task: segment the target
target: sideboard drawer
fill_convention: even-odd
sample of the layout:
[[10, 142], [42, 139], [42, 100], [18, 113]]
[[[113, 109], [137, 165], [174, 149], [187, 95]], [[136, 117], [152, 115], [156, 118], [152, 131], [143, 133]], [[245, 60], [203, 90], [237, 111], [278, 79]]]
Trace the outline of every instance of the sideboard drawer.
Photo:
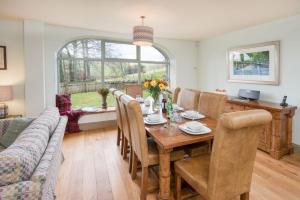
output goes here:
[[244, 106], [238, 105], [236, 104], [226, 103], [224, 110], [225, 113], [232, 112], [240, 111], [244, 110]]

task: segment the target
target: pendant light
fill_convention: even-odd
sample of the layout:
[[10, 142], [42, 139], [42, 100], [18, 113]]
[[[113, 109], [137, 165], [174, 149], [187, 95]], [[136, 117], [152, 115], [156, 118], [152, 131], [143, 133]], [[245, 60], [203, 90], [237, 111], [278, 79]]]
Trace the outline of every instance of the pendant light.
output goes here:
[[145, 16], [141, 16], [142, 25], [135, 26], [133, 29], [133, 44], [139, 46], [152, 46], [153, 42], [153, 28], [148, 26], [145, 26], [144, 23]]

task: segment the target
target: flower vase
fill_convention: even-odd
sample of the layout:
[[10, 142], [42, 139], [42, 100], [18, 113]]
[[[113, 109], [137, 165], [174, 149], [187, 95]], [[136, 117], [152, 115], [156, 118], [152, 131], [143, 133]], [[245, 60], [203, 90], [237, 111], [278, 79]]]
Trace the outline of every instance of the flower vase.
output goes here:
[[156, 111], [160, 105], [161, 103], [162, 98], [160, 93], [156, 93], [151, 95], [154, 101], [153, 102], [153, 106], [152, 104], [153, 111]]
[[102, 95], [102, 109], [107, 109], [107, 95]]

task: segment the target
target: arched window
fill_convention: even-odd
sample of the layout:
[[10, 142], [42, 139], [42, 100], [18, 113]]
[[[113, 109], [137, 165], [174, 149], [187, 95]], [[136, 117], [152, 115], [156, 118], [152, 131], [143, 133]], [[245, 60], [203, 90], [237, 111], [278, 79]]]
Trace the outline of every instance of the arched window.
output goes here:
[[[117, 88], [122, 89], [124, 84], [129, 83], [141, 83], [146, 79], [162, 79], [169, 80], [169, 59], [163, 51], [155, 47], [140, 47], [129, 43], [97, 39], [80, 39], [68, 43], [58, 52], [59, 86], [59, 93], [67, 93], [72, 94], [72, 103], [74, 108], [89, 106], [100, 106], [99, 98], [96, 92], [100, 87], [104, 85]], [[97, 99], [97, 102], [90, 99]]]

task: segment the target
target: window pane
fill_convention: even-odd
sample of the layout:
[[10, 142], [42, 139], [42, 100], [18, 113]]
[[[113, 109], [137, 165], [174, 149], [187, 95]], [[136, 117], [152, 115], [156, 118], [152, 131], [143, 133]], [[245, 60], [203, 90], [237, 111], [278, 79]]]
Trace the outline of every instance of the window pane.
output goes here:
[[154, 64], [142, 63], [141, 66], [141, 80], [143, 81], [147, 79], [157, 79], [168, 80], [167, 69], [167, 68], [166, 64]]
[[137, 59], [136, 56], [136, 46], [134, 45], [128, 44], [124, 44], [112, 43], [106, 42], [105, 45], [105, 54], [106, 58], [111, 58], [128, 59]]
[[101, 58], [101, 40], [86, 40], [86, 43], [87, 53], [86, 57], [91, 58]]
[[141, 60], [144, 61], [155, 61], [164, 62], [165, 60], [165, 59], [164, 55], [159, 52], [156, 48], [149, 46], [142, 46], [141, 49]]
[[137, 63], [119, 62], [106, 62], [104, 65], [104, 75], [105, 83], [116, 87], [120, 89], [122, 89], [122, 88], [121, 84], [126, 83], [137, 83], [138, 81], [138, 67]]

